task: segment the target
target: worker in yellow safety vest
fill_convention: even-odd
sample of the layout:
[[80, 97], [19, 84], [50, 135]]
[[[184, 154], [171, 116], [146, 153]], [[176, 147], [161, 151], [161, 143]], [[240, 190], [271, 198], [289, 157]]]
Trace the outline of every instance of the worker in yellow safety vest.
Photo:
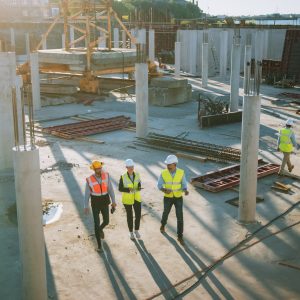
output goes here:
[[293, 124], [293, 120], [289, 118], [286, 122], [285, 128], [280, 129], [278, 137], [277, 146], [279, 152], [280, 150], [283, 154], [283, 158], [279, 173], [280, 175], [284, 170], [285, 166], [287, 163], [289, 172], [291, 172], [294, 168], [290, 160], [290, 156], [293, 151], [294, 147], [298, 149], [300, 148], [300, 147], [296, 142], [296, 140], [295, 135], [292, 129]]
[[[119, 184], [119, 191], [122, 192], [122, 202], [126, 211], [128, 228], [129, 230], [129, 236], [132, 241], [135, 237], [139, 239], [141, 236], [139, 232], [141, 215], [141, 201], [142, 201], [140, 192], [141, 188], [141, 181], [139, 173], [134, 172], [134, 161], [131, 159], [126, 159], [125, 164], [127, 172], [120, 177]], [[134, 234], [133, 232], [133, 208], [135, 215]]]
[[[102, 253], [101, 239], [104, 239], [104, 235], [103, 228], [109, 224], [109, 210], [110, 198], [112, 202], [112, 211], [116, 208], [115, 196], [114, 191], [111, 183], [109, 173], [103, 170], [104, 163], [97, 160], [94, 160], [90, 166], [90, 167], [95, 173], [86, 178], [86, 182], [84, 202], [84, 213], [87, 214], [89, 213], [89, 200], [91, 197], [91, 204], [94, 222], [95, 235], [97, 242], [98, 246], [97, 251]], [[102, 214], [103, 220], [100, 226], [100, 212]]]
[[162, 216], [160, 229], [161, 233], [165, 233], [165, 225], [167, 224], [168, 216], [170, 212], [173, 205], [175, 206], [176, 215], [177, 219], [177, 232], [178, 240], [180, 244], [184, 245], [183, 234], [183, 199], [182, 194], [188, 195], [189, 193], [187, 189], [187, 182], [185, 176], [184, 170], [177, 168], [178, 158], [174, 155], [169, 155], [165, 161], [167, 168], [162, 171], [157, 184], [159, 190], [161, 190], [164, 194], [164, 210]]

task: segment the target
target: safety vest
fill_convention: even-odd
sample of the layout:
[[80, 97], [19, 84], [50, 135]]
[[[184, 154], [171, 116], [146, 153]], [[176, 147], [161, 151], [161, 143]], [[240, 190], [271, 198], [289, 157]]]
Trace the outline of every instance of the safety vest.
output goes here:
[[91, 195], [96, 196], [100, 196], [107, 195], [108, 193], [108, 173], [104, 172], [101, 172], [101, 184], [99, 183], [94, 174], [87, 178], [86, 179], [89, 186]]
[[283, 152], [292, 152], [293, 150], [293, 145], [291, 139], [292, 134], [293, 132], [292, 130], [287, 128], [282, 128], [284, 129], [281, 129], [279, 133], [280, 133], [280, 140], [279, 149]]
[[163, 170], [161, 175], [164, 182], [163, 187], [163, 188], [172, 190], [172, 192], [168, 194], [165, 193], [164, 196], [168, 198], [172, 198], [175, 197], [177, 198], [182, 197], [182, 181], [184, 174], [184, 170], [177, 168], [176, 167], [176, 172], [173, 178], [168, 169]]
[[137, 173], [136, 172], [133, 183], [128, 175], [128, 173], [124, 173], [126, 174], [122, 175], [123, 184], [124, 188], [129, 188], [133, 189], [133, 191], [128, 193], [126, 192], [122, 192], [122, 203], [125, 204], [130, 205], [134, 204], [134, 202], [135, 200], [141, 202], [141, 195], [139, 189], [138, 191], [138, 186], [141, 181], [140, 179], [140, 175]]

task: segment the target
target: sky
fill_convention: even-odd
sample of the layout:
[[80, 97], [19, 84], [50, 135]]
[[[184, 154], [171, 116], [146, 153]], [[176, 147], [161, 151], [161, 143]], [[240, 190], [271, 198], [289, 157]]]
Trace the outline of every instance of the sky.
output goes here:
[[247, 15], [274, 14], [272, 13], [288, 14], [292, 13], [296, 14], [300, 14], [300, 0], [242, 0], [198, 0], [198, 5], [205, 13], [209, 13], [211, 15], [226, 15], [230, 16]]

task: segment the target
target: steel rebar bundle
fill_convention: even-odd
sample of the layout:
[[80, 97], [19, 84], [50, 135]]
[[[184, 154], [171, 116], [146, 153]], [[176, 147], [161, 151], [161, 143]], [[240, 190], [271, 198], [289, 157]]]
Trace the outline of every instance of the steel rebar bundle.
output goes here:
[[155, 148], [156, 147], [166, 148], [170, 151], [184, 151], [207, 156], [216, 160], [227, 161], [240, 161], [241, 154], [239, 149], [236, 149], [229, 147], [222, 146], [214, 144], [206, 143], [185, 139], [152, 133], [148, 133], [150, 134], [145, 138], [140, 138], [138, 142], [135, 142], [136, 145], [147, 146]]

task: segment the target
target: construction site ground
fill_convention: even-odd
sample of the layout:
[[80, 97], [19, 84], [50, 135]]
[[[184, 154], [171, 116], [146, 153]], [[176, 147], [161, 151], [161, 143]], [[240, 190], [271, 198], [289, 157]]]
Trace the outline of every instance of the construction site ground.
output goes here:
[[[44, 227], [46, 251], [48, 293], [49, 299], [236, 299], [299, 299], [300, 291], [300, 226], [286, 227], [300, 221], [300, 205], [294, 206], [300, 199], [300, 180], [272, 175], [258, 180], [258, 195], [264, 198], [263, 202], [257, 204], [256, 223], [249, 225], [242, 225], [237, 222], [238, 208], [225, 202], [238, 196], [238, 189], [212, 193], [189, 185], [190, 194], [184, 197], [184, 237], [186, 244], [183, 248], [177, 241], [175, 210], [171, 211], [165, 234], [161, 234], [159, 230], [163, 206], [163, 195], [156, 186], [160, 171], [165, 168], [164, 160], [170, 152], [141, 147], [133, 144], [136, 139], [134, 131], [125, 129], [89, 137], [106, 143], [100, 144], [87, 141], [68, 140], [36, 132], [36, 140], [40, 148], [42, 199], [63, 204], [63, 213], [59, 221]], [[200, 130], [197, 118], [197, 100], [171, 107], [149, 107], [149, 131], [166, 135], [175, 136], [184, 133], [187, 139], [241, 148], [241, 122]], [[0, 176], [1, 199], [0, 206], [0, 299], [21, 299], [21, 265], [19, 254], [13, 176], [8, 173]], [[83, 205], [85, 178], [91, 174], [89, 166], [93, 159], [102, 159], [112, 179], [117, 201], [117, 210], [110, 218], [110, 224], [105, 228], [104, 253], [95, 252], [96, 246], [92, 215], [83, 215]], [[278, 94], [285, 92], [299, 93], [299, 89], [281, 89], [263, 85], [259, 151], [260, 157], [269, 162], [280, 163], [281, 155], [276, 149], [277, 131], [289, 116], [299, 121], [300, 116], [288, 108], [286, 100], [279, 100]], [[90, 105], [72, 104], [44, 107], [34, 115], [39, 121], [84, 114], [96, 118], [124, 115], [135, 121], [135, 99], [107, 99], [94, 102]], [[117, 191], [120, 176], [125, 172], [125, 158], [132, 158], [136, 163], [135, 170], [141, 174], [143, 206], [142, 204], [141, 239], [133, 241], [129, 239], [125, 211], [121, 202], [121, 193]], [[211, 161], [203, 162], [180, 158], [178, 166], [184, 169], [188, 178], [230, 165]], [[201, 273], [254, 231], [289, 209], [290, 211], [256, 234], [242, 248], [256, 242], [256, 244], [222, 261], [207, 273]], [[222, 83], [217, 77], [209, 81], [209, 90], [229, 91], [228, 82]], [[276, 180], [290, 185], [294, 193], [284, 193], [270, 188]], [[40, 122], [41, 127], [75, 122], [71, 117], [54, 121]], [[292, 173], [300, 175], [300, 153], [291, 156], [295, 167]], [[195, 91], [200, 89], [200, 79], [194, 78], [189, 80]], [[295, 134], [300, 138], [298, 122], [295, 127]], [[199, 278], [200, 282], [185, 293], [185, 289], [195, 284]]]

